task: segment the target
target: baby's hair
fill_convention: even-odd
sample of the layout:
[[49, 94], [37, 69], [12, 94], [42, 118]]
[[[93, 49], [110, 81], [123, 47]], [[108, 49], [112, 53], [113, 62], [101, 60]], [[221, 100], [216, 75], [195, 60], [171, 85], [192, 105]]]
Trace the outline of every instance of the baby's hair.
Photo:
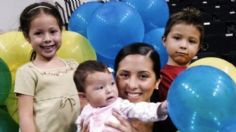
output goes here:
[[73, 80], [74, 78], [74, 82], [79, 93], [80, 92], [85, 92], [85, 82], [88, 75], [96, 72], [109, 72], [109, 70], [107, 66], [101, 62], [93, 60], [90, 60], [86, 61], [80, 64], [77, 68], [74, 74]]
[[151, 59], [151, 60], [153, 64], [153, 70], [157, 79], [161, 78], [160, 77], [160, 58], [158, 53], [152, 45], [142, 42], [136, 42], [138, 43], [133, 43], [126, 46], [121, 49], [118, 53], [115, 59], [114, 70], [116, 75], [119, 65], [119, 64], [126, 56], [131, 55], [141, 55], [146, 56]]
[[169, 33], [172, 27], [176, 25], [177, 24], [183, 23], [186, 24], [195, 26], [199, 31], [200, 33], [200, 44], [202, 44], [204, 36], [204, 28], [202, 19], [201, 15], [201, 11], [195, 8], [191, 7], [187, 7], [182, 10], [171, 15], [167, 23], [165, 28], [164, 37], [168, 37], [167, 36]]
[[60, 29], [62, 30], [63, 26], [63, 22], [60, 13], [55, 6], [49, 3], [43, 2], [39, 2], [41, 3], [35, 3], [28, 6], [24, 9], [20, 16], [20, 23], [19, 30], [22, 31], [25, 37], [28, 38], [30, 28], [32, 20], [36, 18], [40, 13], [43, 13], [51, 15], [55, 17], [58, 23]]

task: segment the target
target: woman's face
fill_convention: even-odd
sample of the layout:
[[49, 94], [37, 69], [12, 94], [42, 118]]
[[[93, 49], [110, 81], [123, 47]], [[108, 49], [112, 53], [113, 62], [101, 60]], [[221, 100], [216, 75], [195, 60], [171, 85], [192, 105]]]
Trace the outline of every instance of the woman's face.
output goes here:
[[116, 77], [117, 85], [119, 92], [121, 98], [127, 99], [132, 102], [137, 102], [144, 101], [149, 102], [154, 89], [158, 86], [159, 82], [159, 78], [158, 81], [153, 70], [153, 63], [151, 59], [147, 56], [136, 54], [134, 55], [130, 55], [126, 56], [123, 60], [122, 59], [118, 65], [118, 70], [117, 68]]

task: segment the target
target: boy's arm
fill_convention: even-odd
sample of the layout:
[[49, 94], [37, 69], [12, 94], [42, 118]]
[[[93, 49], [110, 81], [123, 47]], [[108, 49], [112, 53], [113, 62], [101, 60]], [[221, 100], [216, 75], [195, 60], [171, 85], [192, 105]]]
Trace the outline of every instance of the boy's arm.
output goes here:
[[157, 121], [164, 120], [167, 118], [167, 103], [166, 101], [164, 102], [153, 103], [149, 102], [144, 102], [132, 103], [127, 100], [126, 100], [122, 103], [121, 108], [121, 112], [125, 114], [128, 118], [135, 118], [145, 122], [153, 122]]

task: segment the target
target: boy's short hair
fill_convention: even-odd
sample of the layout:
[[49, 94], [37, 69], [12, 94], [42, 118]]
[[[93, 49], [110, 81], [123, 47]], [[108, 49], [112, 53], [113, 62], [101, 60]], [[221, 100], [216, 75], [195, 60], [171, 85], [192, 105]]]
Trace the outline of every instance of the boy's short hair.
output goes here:
[[201, 11], [193, 7], [187, 7], [183, 9], [182, 10], [172, 14], [168, 20], [165, 28], [164, 37], [168, 37], [167, 36], [174, 25], [178, 24], [183, 23], [191, 25], [193, 25], [199, 30], [200, 34], [200, 44], [201, 46], [203, 41], [204, 35], [204, 27], [203, 22], [202, 15]]
[[93, 73], [96, 72], [109, 72], [108, 67], [104, 64], [98, 61], [93, 60], [90, 60], [86, 61], [80, 64], [79, 65], [74, 73], [73, 79], [76, 86], [78, 92], [85, 92], [85, 82], [88, 75]]

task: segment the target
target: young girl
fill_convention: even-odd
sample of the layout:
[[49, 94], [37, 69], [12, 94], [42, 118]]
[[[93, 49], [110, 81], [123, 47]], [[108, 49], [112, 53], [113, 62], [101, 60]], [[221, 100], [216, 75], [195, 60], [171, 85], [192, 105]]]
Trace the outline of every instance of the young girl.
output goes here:
[[77, 132], [81, 132], [81, 127], [83, 127], [83, 121], [85, 124], [89, 123], [88, 127], [90, 132], [116, 132], [117, 130], [104, 126], [106, 122], [111, 122], [119, 124], [119, 122], [116, 118], [112, 116], [112, 110], [115, 109], [121, 113], [124, 117], [128, 118], [133, 118], [141, 120], [145, 122], [152, 122], [166, 119], [167, 115], [167, 102], [157, 103], [149, 103], [145, 102], [135, 103], [130, 103], [130, 101], [122, 99], [118, 97], [118, 90], [114, 80], [112, 74], [105, 65], [99, 62], [95, 61], [87, 61], [80, 64], [77, 69], [74, 75], [74, 81], [80, 94], [83, 93], [89, 104], [84, 107], [81, 113], [76, 122], [78, 128]]
[[20, 120], [19, 124], [22, 132], [73, 132], [76, 128], [74, 124], [75, 120], [79, 113], [79, 100], [76, 88], [73, 82], [73, 73], [78, 64], [71, 60], [64, 60], [57, 57], [56, 54], [61, 45], [61, 36], [63, 23], [58, 11], [52, 4], [41, 2], [43, 3], [35, 3], [25, 8], [21, 14], [20, 19], [20, 29], [33, 48], [34, 55], [32, 58], [31, 62], [24, 65], [17, 70], [15, 84], [15, 92], [18, 97], [19, 116]]
[[[161, 80], [158, 91], [159, 92], [158, 97], [160, 102], [161, 101], [166, 100], [168, 91], [170, 86], [172, 82], [177, 76], [178, 74], [187, 68], [187, 67], [196, 55], [200, 48], [203, 40], [204, 32], [203, 23], [201, 20], [200, 11], [194, 8], [186, 8], [181, 11], [173, 14], [169, 19], [166, 26], [163, 38], [163, 43], [167, 50], [169, 56], [168, 57], [168, 61], [167, 63], [161, 70], [162, 79]], [[157, 130], [159, 130], [159, 132], [174, 132], [177, 130], [171, 122], [169, 118], [167, 120], [162, 122], [158, 122], [159, 126]]]

